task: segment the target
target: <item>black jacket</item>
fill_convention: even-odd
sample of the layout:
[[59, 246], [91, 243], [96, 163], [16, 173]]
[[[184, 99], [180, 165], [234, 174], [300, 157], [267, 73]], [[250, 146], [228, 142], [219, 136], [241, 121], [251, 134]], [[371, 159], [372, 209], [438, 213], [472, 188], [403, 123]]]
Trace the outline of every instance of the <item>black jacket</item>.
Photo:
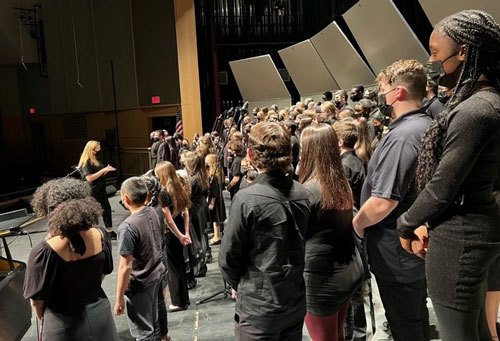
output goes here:
[[219, 264], [224, 277], [237, 291], [236, 312], [240, 321], [246, 321], [256, 328], [267, 331], [279, 331], [302, 320], [306, 312], [305, 287], [303, 278], [304, 262], [304, 238], [310, 212], [307, 190], [299, 183], [288, 178], [280, 172], [258, 174], [252, 185], [238, 192], [231, 205], [228, 223], [222, 243], [219, 258]]

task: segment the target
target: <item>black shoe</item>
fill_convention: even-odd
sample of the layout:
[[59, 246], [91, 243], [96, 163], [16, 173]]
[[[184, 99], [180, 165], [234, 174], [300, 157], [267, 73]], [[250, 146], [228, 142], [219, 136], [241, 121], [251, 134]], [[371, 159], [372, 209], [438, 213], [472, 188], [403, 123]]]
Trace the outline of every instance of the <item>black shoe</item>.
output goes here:
[[187, 305], [183, 307], [180, 306], [170, 305], [168, 307], [168, 312], [173, 312], [187, 310], [188, 308], [188, 306]]
[[189, 281], [187, 285], [188, 289], [189, 290], [194, 289], [196, 287], [197, 283], [196, 279], [194, 279], [194, 280], [190, 282]]
[[113, 231], [109, 232], [107, 232], [110, 239], [113, 240], [117, 240], [117, 234]]

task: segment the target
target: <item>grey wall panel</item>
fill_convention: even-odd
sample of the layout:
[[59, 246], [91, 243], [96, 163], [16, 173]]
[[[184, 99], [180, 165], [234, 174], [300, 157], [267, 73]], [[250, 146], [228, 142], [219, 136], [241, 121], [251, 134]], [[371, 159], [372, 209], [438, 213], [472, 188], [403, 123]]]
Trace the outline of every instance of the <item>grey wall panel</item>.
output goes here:
[[[64, 61], [64, 52], [62, 48], [60, 29], [60, 12], [58, 0], [43, 0], [42, 5], [44, 17], [44, 32], [47, 60], [47, 66], [51, 107], [51, 111], [55, 113], [60, 113], [67, 112], [67, 103], [66, 80]], [[47, 20], [46, 18], [51, 18]]]
[[112, 84], [110, 61], [113, 59], [115, 78], [117, 106], [119, 109], [124, 108], [138, 107], [134, 59], [133, 40], [129, 2], [120, 0], [92, 0], [93, 9], [96, 46], [100, 84], [102, 110], [112, 110], [114, 107], [113, 101]]
[[372, 84], [375, 77], [373, 73], [360, 56], [335, 22], [333, 22], [310, 39], [315, 48], [340, 87], [344, 89], [350, 88], [356, 84]]
[[261, 56], [234, 61], [230, 62], [230, 66], [243, 99], [251, 102], [264, 101], [270, 99], [286, 99], [290, 100], [290, 95], [269, 54]]
[[291, 104], [291, 99], [289, 98], [285, 99], [281, 98], [282, 99], [269, 99], [261, 101], [249, 101], [249, 107], [248, 105], [249, 110], [253, 110], [253, 108], [258, 107], [260, 108], [267, 107], [269, 108], [272, 105], [277, 105], [279, 109], [280, 110], [290, 106]]
[[400, 59], [416, 59], [423, 63], [427, 62], [428, 56], [426, 51], [406, 22], [391, 0], [360, 0], [360, 2], [347, 11], [343, 16], [360, 47], [375, 73], [379, 72], [386, 66]]
[[338, 85], [309, 39], [278, 51], [281, 58], [300, 95], [304, 97], [329, 90], [334, 90], [339, 89]]
[[476, 0], [472, 2], [469, 0], [418, 0], [432, 24], [433, 25], [437, 24], [442, 18], [465, 9], [480, 9], [485, 11], [492, 15], [497, 22], [500, 22], [500, 1], [496, 0]]
[[[67, 90], [68, 94], [68, 110], [71, 112], [91, 112], [100, 110], [100, 96], [98, 84], [97, 64], [95, 46], [95, 41], [91, 7], [90, 1], [85, 0], [71, 1], [59, 0], [61, 26], [60, 31], [62, 46], [64, 53], [64, 60]], [[79, 67], [80, 79], [83, 88], [77, 84], [77, 66]], [[76, 36], [76, 40], [73, 34], [72, 12], [74, 16], [74, 21]], [[75, 45], [75, 40], [77, 47], [78, 65], [76, 60]]]
[[152, 106], [151, 97], [157, 95], [161, 97], [161, 104], [174, 104], [180, 102], [179, 76], [178, 72], [175, 21], [173, 0], [159, 0], [141, 1], [131, 0], [133, 26], [135, 50], [137, 78], [140, 106]]

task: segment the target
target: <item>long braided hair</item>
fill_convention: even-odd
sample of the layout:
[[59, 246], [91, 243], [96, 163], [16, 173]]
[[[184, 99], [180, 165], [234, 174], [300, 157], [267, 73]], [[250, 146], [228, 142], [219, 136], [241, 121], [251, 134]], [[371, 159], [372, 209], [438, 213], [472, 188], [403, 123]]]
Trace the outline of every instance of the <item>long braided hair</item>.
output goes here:
[[448, 115], [457, 105], [472, 95], [479, 77], [484, 74], [494, 88], [500, 89], [500, 26], [488, 13], [478, 10], [465, 10], [444, 18], [436, 25], [435, 30], [451, 38], [458, 45], [465, 45], [465, 58], [460, 76], [451, 96], [444, 109], [430, 125], [423, 137], [416, 172], [416, 179], [418, 190], [421, 191], [433, 176], [442, 154], [444, 142], [446, 135]]

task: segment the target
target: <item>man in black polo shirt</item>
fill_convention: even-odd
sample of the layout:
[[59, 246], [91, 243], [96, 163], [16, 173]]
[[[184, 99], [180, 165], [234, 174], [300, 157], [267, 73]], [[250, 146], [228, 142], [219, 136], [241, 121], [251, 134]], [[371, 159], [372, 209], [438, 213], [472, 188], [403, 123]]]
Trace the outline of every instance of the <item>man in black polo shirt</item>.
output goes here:
[[219, 263], [223, 276], [237, 292], [235, 320], [235, 332], [237, 340], [302, 340], [302, 332], [304, 317], [306, 311], [305, 286], [303, 277], [305, 252], [303, 238], [308, 222], [310, 211], [307, 191], [302, 185], [286, 176], [284, 171], [291, 163], [291, 148], [290, 133], [278, 124], [262, 122], [253, 127], [249, 135], [248, 158], [257, 169], [259, 173], [250, 186], [238, 192], [233, 199], [230, 210], [228, 223], [222, 242], [219, 257]]
[[426, 287], [424, 267], [424, 261], [402, 249], [396, 230], [396, 218], [410, 207], [416, 196], [414, 182], [415, 169], [421, 139], [432, 119], [421, 109], [422, 99], [425, 95], [427, 78], [424, 68], [417, 60], [400, 60], [385, 68], [378, 76], [377, 80], [379, 87], [379, 105], [386, 106], [380, 109], [393, 117], [393, 121], [389, 126], [389, 133], [382, 138], [369, 163], [367, 177], [362, 189], [360, 210], [353, 220], [353, 226], [357, 234], [362, 237], [366, 234], [366, 239], [370, 268], [375, 276], [394, 340], [413, 341], [429, 340], [428, 312], [426, 306]]

